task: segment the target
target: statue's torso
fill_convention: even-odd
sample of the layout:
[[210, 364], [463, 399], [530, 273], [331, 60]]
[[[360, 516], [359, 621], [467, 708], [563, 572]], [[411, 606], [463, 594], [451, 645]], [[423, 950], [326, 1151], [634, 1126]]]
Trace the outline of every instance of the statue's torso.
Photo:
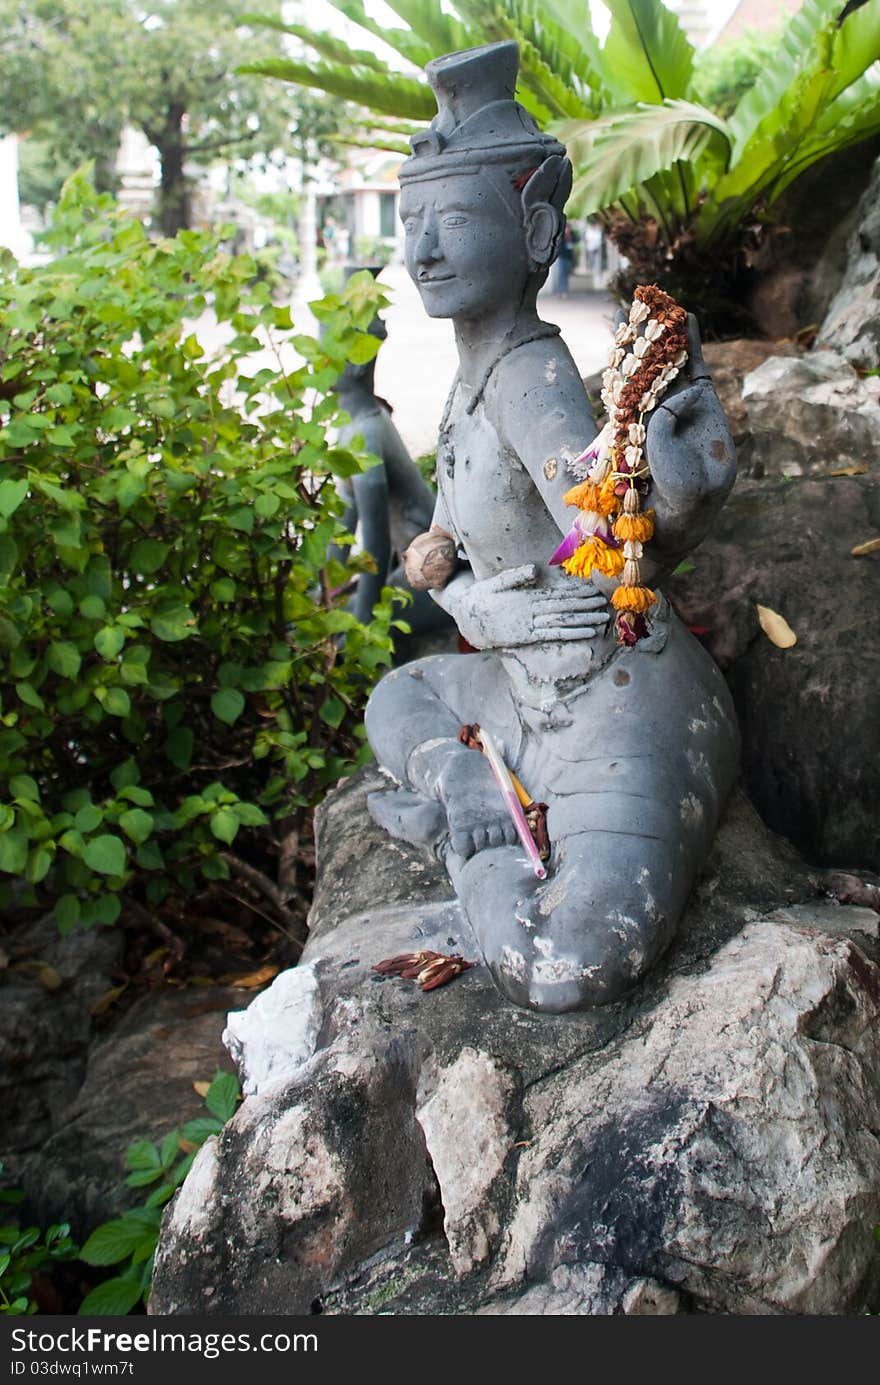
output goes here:
[[467, 555], [477, 580], [529, 562], [544, 563], [559, 543], [559, 531], [529, 473], [514, 451], [504, 444], [483, 397], [469, 413], [470, 390], [460, 382], [455, 387], [438, 456], [437, 476], [439, 493], [454, 527], [455, 535]]

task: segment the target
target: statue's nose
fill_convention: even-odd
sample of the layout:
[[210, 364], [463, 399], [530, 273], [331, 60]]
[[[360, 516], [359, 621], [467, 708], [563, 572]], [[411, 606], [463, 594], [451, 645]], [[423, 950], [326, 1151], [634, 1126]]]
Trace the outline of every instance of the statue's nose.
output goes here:
[[417, 239], [415, 250], [415, 256], [417, 264], [425, 264], [435, 261], [441, 257], [436, 219], [430, 216], [425, 218], [420, 232]]

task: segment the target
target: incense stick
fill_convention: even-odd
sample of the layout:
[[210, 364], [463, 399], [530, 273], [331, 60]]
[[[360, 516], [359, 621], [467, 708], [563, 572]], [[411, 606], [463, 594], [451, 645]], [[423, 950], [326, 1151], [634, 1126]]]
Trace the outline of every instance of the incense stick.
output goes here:
[[483, 749], [502, 794], [507, 808], [537, 878], [542, 880], [546, 878], [547, 873], [531, 833], [509, 772], [490, 734], [485, 728], [481, 728], [479, 736]]

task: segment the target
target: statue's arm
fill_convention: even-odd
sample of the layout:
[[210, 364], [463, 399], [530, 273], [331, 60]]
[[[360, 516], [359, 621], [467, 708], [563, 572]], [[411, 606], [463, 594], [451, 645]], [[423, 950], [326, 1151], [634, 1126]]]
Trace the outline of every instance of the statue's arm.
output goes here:
[[563, 496], [580, 478], [573, 474], [567, 464], [579, 456], [596, 435], [597, 428], [584, 385], [566, 348], [557, 340], [535, 342], [509, 355], [499, 367], [487, 402], [496, 427], [507, 451], [515, 456], [527, 470], [563, 535], [570, 530], [574, 511], [565, 505]]
[[700, 337], [695, 318], [688, 314], [688, 361], [679, 378], [649, 417], [645, 450], [653, 481], [647, 503], [656, 513], [655, 537], [646, 553], [656, 570], [667, 569], [701, 541], [733, 485], [736, 474], [736, 452], [727, 421], [702, 356]]
[[[653, 484], [644, 503], [656, 512], [655, 537], [646, 552], [642, 570], [647, 580], [668, 569], [701, 541], [733, 484], [736, 472], [735, 449], [722, 408], [703, 360], [696, 320], [688, 315], [688, 362], [657, 408], [649, 415], [646, 449]], [[577, 480], [565, 466], [565, 459], [577, 457], [597, 433], [587, 394], [572, 362], [552, 357], [540, 360], [540, 342], [509, 357], [499, 372], [493, 411], [505, 443], [527, 469], [563, 534], [570, 530], [574, 511], [564, 504], [563, 495]]]

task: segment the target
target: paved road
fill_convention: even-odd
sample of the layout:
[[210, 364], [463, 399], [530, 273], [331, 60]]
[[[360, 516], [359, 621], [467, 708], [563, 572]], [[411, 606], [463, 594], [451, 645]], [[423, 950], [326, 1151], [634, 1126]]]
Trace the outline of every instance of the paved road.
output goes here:
[[[395, 424], [414, 457], [434, 450], [441, 413], [458, 364], [451, 322], [431, 319], [425, 313], [418, 294], [403, 266], [389, 266], [381, 272], [380, 281], [389, 287], [392, 304], [383, 313], [389, 335], [379, 354], [376, 372], [376, 391], [393, 405]], [[557, 324], [582, 374], [588, 375], [607, 363], [614, 312], [613, 302], [607, 294], [589, 291], [572, 293], [564, 299], [542, 293], [538, 304], [543, 319]]]

